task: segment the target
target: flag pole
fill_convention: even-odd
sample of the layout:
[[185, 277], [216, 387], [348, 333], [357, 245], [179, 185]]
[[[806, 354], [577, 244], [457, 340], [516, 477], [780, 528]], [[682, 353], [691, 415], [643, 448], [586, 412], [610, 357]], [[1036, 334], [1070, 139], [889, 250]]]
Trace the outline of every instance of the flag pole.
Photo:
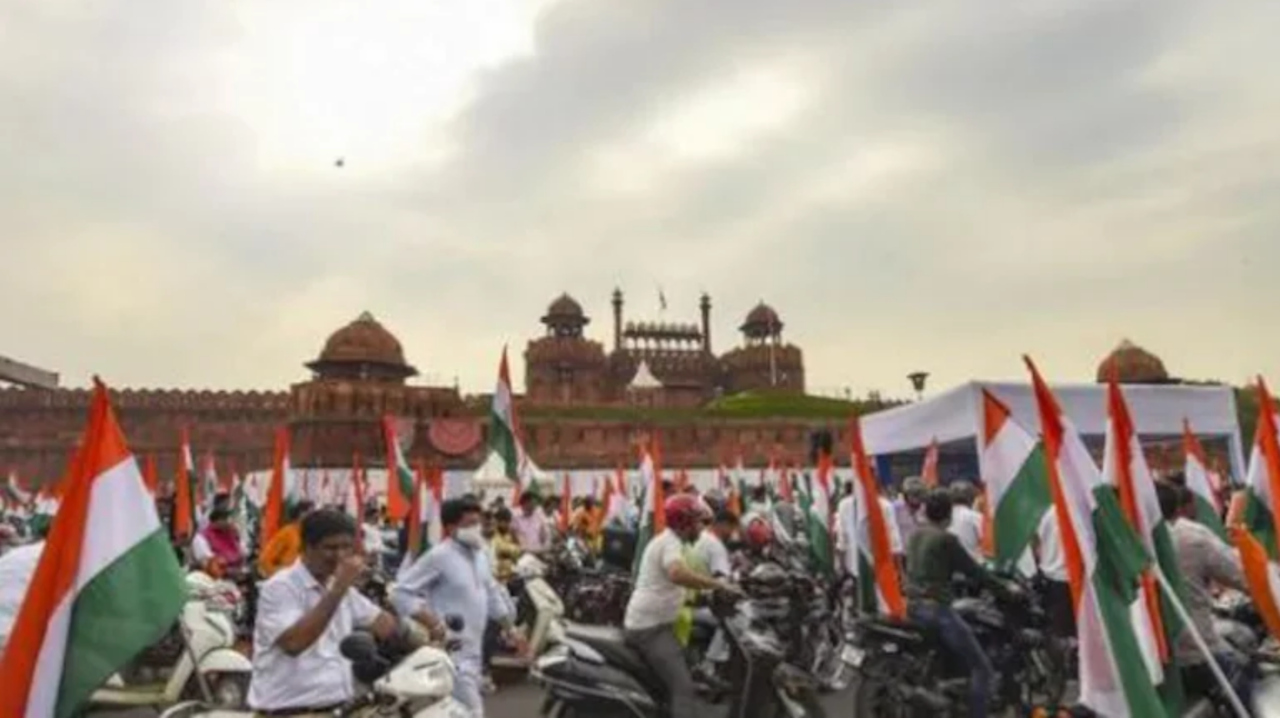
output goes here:
[[1229, 681], [1222, 668], [1210, 651], [1203, 637], [1196, 628], [1194, 622], [1171, 585], [1158, 563], [1153, 563], [1152, 567], [1166, 596], [1184, 624], [1184, 628], [1189, 631], [1198, 649], [1206, 658], [1209, 666], [1215, 678], [1223, 690], [1238, 718], [1250, 718], [1250, 714]]

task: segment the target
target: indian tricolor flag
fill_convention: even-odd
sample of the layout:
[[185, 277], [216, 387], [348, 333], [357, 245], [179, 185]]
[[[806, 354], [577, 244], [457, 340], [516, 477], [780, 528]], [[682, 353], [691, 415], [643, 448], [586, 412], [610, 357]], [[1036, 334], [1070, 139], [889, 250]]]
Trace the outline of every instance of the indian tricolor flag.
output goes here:
[[408, 544], [402, 570], [409, 566], [420, 556], [443, 539], [440, 510], [443, 500], [443, 476], [441, 471], [434, 467], [428, 469], [420, 463], [415, 476], [415, 486], [412, 497], [407, 529]]
[[829, 452], [821, 451], [818, 457], [816, 476], [810, 483], [807, 500], [801, 504], [807, 504], [807, 531], [813, 560], [822, 573], [829, 576], [834, 575], [835, 566], [832, 530], [833, 505], [831, 489], [832, 485], [833, 462]]
[[1280, 639], [1280, 573], [1275, 558], [1280, 554], [1274, 517], [1280, 514], [1280, 434], [1274, 401], [1264, 381], [1258, 378], [1259, 412], [1256, 436], [1246, 480], [1246, 500], [1243, 524], [1231, 529], [1241, 556], [1242, 566], [1254, 603], [1273, 637]]
[[982, 429], [978, 454], [981, 473], [987, 497], [987, 514], [990, 518], [989, 530], [983, 533], [991, 555], [997, 565], [1008, 569], [1018, 564], [1030, 547], [1045, 513], [1053, 507], [1042, 445], [1032, 434], [1014, 420], [1008, 407], [987, 390], [983, 388], [980, 421]]
[[1107, 483], [1116, 487], [1121, 507], [1130, 524], [1141, 540], [1148, 556], [1154, 558], [1155, 565], [1144, 572], [1140, 579], [1140, 594], [1130, 611], [1136, 636], [1140, 642], [1152, 679], [1159, 687], [1167, 711], [1172, 715], [1181, 715], [1183, 696], [1180, 675], [1172, 650], [1183, 628], [1175, 608], [1163, 595], [1156, 574], [1160, 570], [1181, 601], [1186, 593], [1168, 527], [1164, 520], [1153, 477], [1146, 461], [1130, 411], [1118, 382], [1113, 376], [1108, 384], [1107, 427], [1103, 476]]
[[639, 466], [641, 487], [640, 523], [633, 566], [633, 575], [638, 571], [643, 553], [650, 540], [666, 530], [664, 507], [666, 498], [660, 475], [659, 462], [660, 457], [658, 444], [655, 438], [653, 447], [642, 447]]
[[1139, 597], [1139, 582], [1149, 562], [1141, 542], [1125, 518], [1114, 488], [1104, 482], [1082, 439], [1029, 359], [1043, 436], [1049, 477], [1077, 619], [1081, 703], [1107, 718], [1164, 718], [1168, 715], [1150, 673], [1132, 622], [1130, 608]]
[[1222, 509], [1221, 502], [1211, 480], [1205, 452], [1189, 421], [1184, 418], [1184, 429], [1183, 444], [1185, 456], [1185, 468], [1184, 473], [1187, 487], [1194, 496], [1196, 504], [1196, 520], [1211, 529], [1225, 541], [1229, 539], [1222, 518]]
[[858, 550], [859, 602], [863, 611], [872, 614], [884, 614], [899, 620], [905, 617], [906, 605], [902, 594], [899, 573], [893, 554], [886, 514], [881, 505], [877, 481], [863, 443], [859, 419], [855, 417], [851, 424], [851, 450], [855, 476], [854, 511], [854, 533], [857, 545], [849, 550]]
[[62, 504], [8, 640], [0, 667], [0, 716], [7, 718], [68, 718], [77, 714], [98, 687], [142, 650], [158, 641], [174, 623], [185, 603], [185, 583], [170, 542], [112, 410], [106, 388], [95, 379], [88, 426], [64, 489]]
[[492, 398], [488, 442], [490, 452], [495, 453], [501, 458], [505, 477], [515, 483], [511, 505], [517, 505], [521, 493], [530, 489], [531, 474], [526, 456], [520, 437], [520, 429], [515, 409], [506, 347], [504, 346], [500, 362], [497, 384]]
[[383, 421], [383, 431], [387, 454], [387, 471], [388, 513], [393, 520], [398, 521], [406, 517], [411, 510], [410, 503], [415, 490], [415, 477], [404, 453], [397, 429], [395, 420], [388, 415]]

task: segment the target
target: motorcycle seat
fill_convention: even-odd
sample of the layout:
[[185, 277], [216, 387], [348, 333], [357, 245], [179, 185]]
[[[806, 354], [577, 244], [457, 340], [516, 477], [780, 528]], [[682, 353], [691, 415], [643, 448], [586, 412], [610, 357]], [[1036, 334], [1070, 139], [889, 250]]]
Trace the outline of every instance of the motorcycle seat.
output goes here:
[[567, 623], [565, 633], [567, 637], [585, 644], [598, 652], [610, 663], [624, 670], [647, 685], [662, 684], [655, 681], [653, 674], [646, 660], [626, 642], [625, 635], [622, 630], [614, 627]]
[[923, 643], [926, 637], [921, 627], [911, 623], [877, 618], [864, 619], [860, 627], [873, 637], [904, 643], [914, 644]]

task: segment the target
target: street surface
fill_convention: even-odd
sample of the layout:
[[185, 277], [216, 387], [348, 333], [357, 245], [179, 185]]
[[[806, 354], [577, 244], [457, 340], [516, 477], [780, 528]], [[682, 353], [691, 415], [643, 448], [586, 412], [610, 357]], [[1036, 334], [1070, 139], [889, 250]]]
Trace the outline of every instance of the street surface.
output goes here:
[[[535, 686], [526, 682], [521, 681], [502, 685], [496, 694], [486, 697], [486, 718], [536, 718], [542, 702], [543, 693]], [[825, 696], [823, 702], [828, 718], [854, 718], [853, 691], [849, 690], [842, 693]], [[705, 718], [718, 718], [727, 712], [727, 706], [709, 708]]]

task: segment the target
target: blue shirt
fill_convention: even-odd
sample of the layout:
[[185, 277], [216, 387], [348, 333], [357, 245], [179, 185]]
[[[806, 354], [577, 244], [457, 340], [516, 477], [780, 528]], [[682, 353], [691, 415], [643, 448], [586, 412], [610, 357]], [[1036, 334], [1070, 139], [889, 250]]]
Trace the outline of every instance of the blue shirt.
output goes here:
[[442, 620], [455, 614], [464, 620], [464, 630], [458, 635], [461, 645], [454, 658], [473, 658], [477, 660], [481, 657], [484, 632], [489, 620], [503, 620], [511, 614], [505, 591], [496, 581], [486, 553], [481, 549], [473, 549], [448, 538], [421, 556], [399, 576], [391, 595], [392, 604], [400, 615], [407, 617], [426, 610]]

